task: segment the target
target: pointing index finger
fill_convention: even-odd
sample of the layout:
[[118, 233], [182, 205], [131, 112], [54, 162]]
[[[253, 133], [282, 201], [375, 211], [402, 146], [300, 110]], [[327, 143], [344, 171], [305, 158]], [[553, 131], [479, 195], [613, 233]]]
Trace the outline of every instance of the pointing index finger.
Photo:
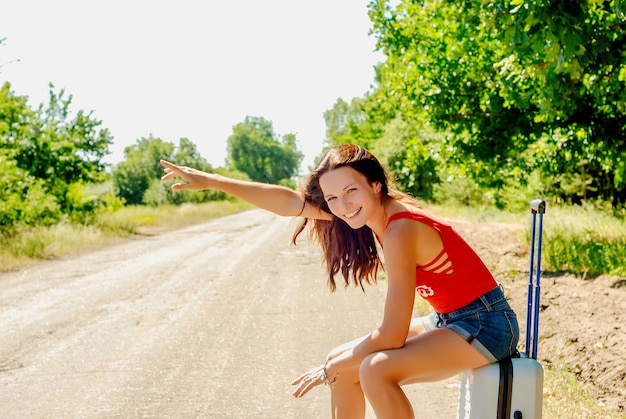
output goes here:
[[163, 159], [161, 159], [160, 162], [160, 164], [167, 168], [171, 169], [175, 169], [179, 167], [178, 166], [174, 164]]
[[160, 159], [160, 164], [165, 167], [164, 168], [165, 174], [160, 178], [163, 180], [167, 180], [177, 176], [181, 176], [182, 172], [181, 168], [176, 165], [165, 160]]

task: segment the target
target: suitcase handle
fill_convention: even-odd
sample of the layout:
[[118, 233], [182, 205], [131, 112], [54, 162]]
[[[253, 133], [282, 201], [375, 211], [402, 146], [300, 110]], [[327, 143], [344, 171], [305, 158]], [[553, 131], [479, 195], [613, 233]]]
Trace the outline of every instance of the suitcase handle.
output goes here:
[[[543, 216], [545, 213], [546, 205], [545, 201], [538, 199], [534, 199], [530, 204], [532, 217], [531, 230], [531, 238], [530, 261], [528, 289], [527, 315], [526, 322], [526, 354], [534, 359], [537, 359], [538, 327], [540, 292], [541, 254], [542, 242]], [[536, 255], [535, 259], [535, 250], [536, 238], [537, 236]], [[539, 219], [537, 227], [537, 214]], [[536, 281], [532, 280], [534, 274]]]
[[536, 199], [532, 201], [531, 202], [531, 213], [536, 214], [534, 213], [538, 213], [545, 214], [546, 205], [545, 201], [544, 201], [540, 199]]

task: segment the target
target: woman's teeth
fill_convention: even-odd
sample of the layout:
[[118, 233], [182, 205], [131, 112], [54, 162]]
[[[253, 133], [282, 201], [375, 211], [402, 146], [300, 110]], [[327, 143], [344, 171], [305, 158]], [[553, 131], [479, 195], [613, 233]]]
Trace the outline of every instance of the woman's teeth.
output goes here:
[[361, 208], [360, 208], [355, 211], [351, 213], [345, 214], [343, 215], [347, 218], [352, 218], [358, 214], [360, 212]]

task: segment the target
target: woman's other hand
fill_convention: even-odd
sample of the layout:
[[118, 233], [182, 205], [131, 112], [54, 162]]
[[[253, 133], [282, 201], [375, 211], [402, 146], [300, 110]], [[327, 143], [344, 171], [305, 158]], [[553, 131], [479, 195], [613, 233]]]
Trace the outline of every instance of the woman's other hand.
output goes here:
[[296, 388], [292, 394], [297, 398], [303, 397], [307, 393], [313, 388], [321, 384], [324, 384], [327, 380], [323, 365], [311, 369], [292, 382], [292, 386], [296, 386]]

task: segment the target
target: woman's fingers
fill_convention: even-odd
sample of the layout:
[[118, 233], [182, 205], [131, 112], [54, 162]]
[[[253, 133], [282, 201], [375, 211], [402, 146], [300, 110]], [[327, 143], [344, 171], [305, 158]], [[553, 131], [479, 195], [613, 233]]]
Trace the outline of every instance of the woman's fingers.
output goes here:
[[164, 166], [165, 174], [160, 179], [164, 181], [177, 177], [181, 177], [183, 180], [183, 182], [173, 184], [171, 187], [174, 190], [183, 190], [189, 188], [189, 176], [185, 171], [183, 167], [176, 165], [165, 160], [160, 160], [160, 164]]
[[312, 368], [303, 374], [291, 383], [293, 384], [291, 385], [297, 385], [303, 381], [304, 381], [310, 377], [313, 376], [320, 371], [320, 367], [314, 367], [316, 368]]
[[161, 178], [162, 180], [166, 180], [176, 176], [180, 176], [183, 173], [179, 166], [177, 166], [171, 163], [164, 160], [160, 160], [160, 164], [165, 167], [164, 168], [165, 176], [164, 174]]
[[320, 384], [319, 380], [311, 380], [309, 381], [304, 381], [294, 390], [293, 395], [294, 397], [298, 398], [302, 397], [307, 393], [314, 387]]
[[178, 166], [170, 162], [163, 159], [161, 159], [160, 162], [160, 164], [167, 168], [173, 169], [171, 168], [177, 168]]
[[303, 375], [299, 377], [290, 384], [293, 386], [300, 384], [300, 381], [301, 383], [305, 376], [306, 375]]
[[165, 174], [160, 178], [163, 180], [167, 180], [180, 177], [183, 181], [172, 185], [172, 190], [194, 190], [194, 191], [207, 189], [212, 187], [211, 181], [214, 180], [216, 175], [211, 174], [192, 168], [185, 166], [180, 166], [169, 162], [165, 160], [160, 160], [160, 164], [164, 167]]
[[309, 384], [306, 385], [300, 386], [293, 392], [293, 396], [297, 398], [301, 398], [313, 387]]
[[171, 171], [170, 171], [166, 169], [165, 173], [161, 178], [161, 180], [167, 180], [171, 178], [176, 177], [177, 175], [175, 172]]
[[292, 382], [292, 385], [297, 386], [292, 395], [297, 398], [303, 397], [307, 393], [313, 388], [323, 383], [324, 381], [322, 372], [324, 367], [318, 367], [310, 370], [305, 373]]
[[187, 189], [187, 184], [183, 183], [176, 183], [171, 186], [171, 189], [176, 191], [178, 190], [182, 190]]

